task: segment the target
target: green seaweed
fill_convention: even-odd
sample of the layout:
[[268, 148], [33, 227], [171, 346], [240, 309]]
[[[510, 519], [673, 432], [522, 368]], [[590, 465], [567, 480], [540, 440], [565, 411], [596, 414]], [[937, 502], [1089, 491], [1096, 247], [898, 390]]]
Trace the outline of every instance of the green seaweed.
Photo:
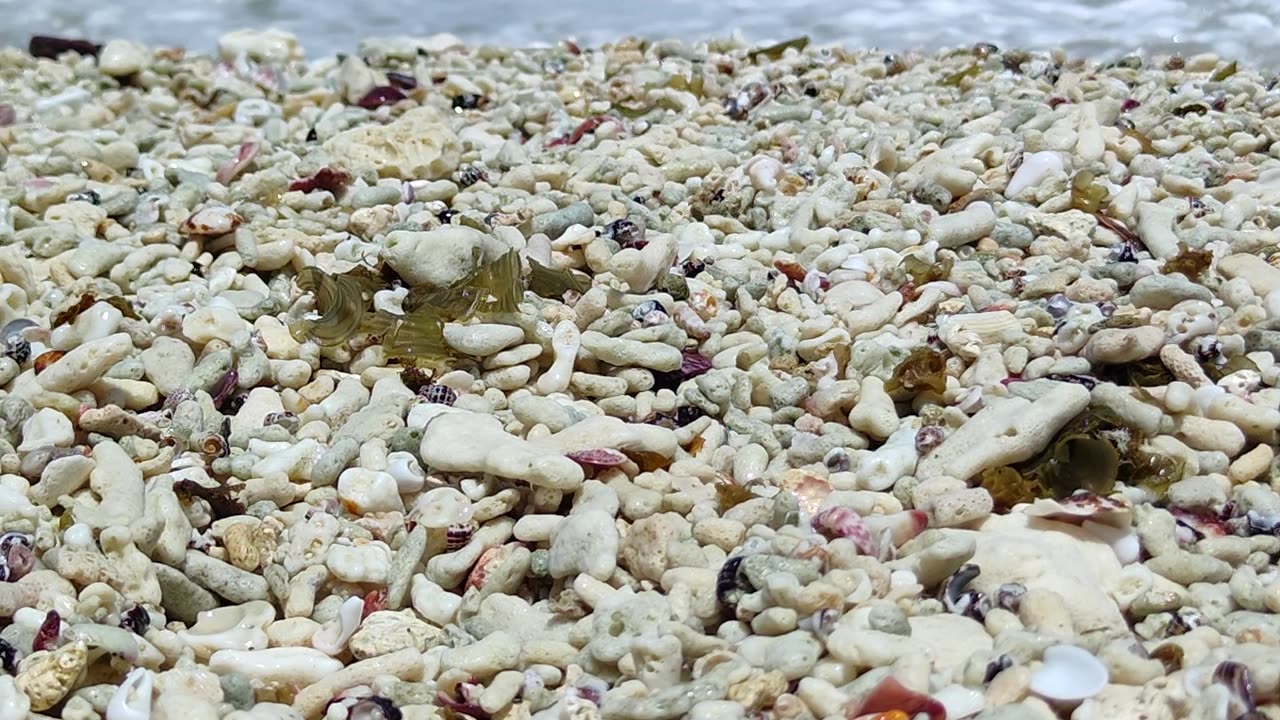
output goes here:
[[366, 316], [367, 308], [377, 284], [367, 277], [355, 274], [332, 275], [314, 267], [306, 267], [297, 274], [296, 281], [300, 291], [314, 293], [317, 318], [294, 318], [289, 323], [290, 334], [298, 341], [313, 340], [324, 346], [335, 346], [344, 343], [358, 332]]
[[1154, 387], [1166, 385], [1177, 379], [1157, 356], [1121, 364], [1100, 366], [1094, 370], [1101, 381], [1112, 382], [1120, 386], [1139, 387]]
[[1254, 362], [1244, 355], [1237, 355], [1228, 359], [1222, 364], [1207, 362], [1201, 363], [1205, 374], [1215, 383], [1230, 374], [1243, 370], [1258, 372], [1258, 367]]
[[1236, 61], [1231, 61], [1231, 62], [1211, 75], [1210, 80], [1214, 82], [1221, 82], [1235, 74], [1238, 70], [1238, 66]]
[[965, 68], [945, 76], [938, 83], [943, 86], [959, 87], [965, 78], [976, 77], [979, 73], [982, 67], [977, 62]]
[[753, 62], [759, 62], [761, 58], [772, 61], [782, 58], [786, 50], [793, 48], [799, 52], [804, 50], [810, 42], [810, 37], [804, 35], [750, 51], [746, 57]]
[[914, 392], [928, 389], [940, 394], [946, 389], [946, 359], [943, 353], [926, 346], [917, 348], [896, 366], [889, 381], [885, 385], [885, 391], [892, 394], [902, 390]]
[[980, 485], [989, 491], [999, 509], [1006, 510], [1017, 504], [1049, 497], [1062, 499], [1081, 489], [1103, 496], [1114, 491], [1117, 483], [1146, 488], [1158, 498], [1163, 496], [1169, 485], [1181, 478], [1184, 472], [1183, 462], [1150, 452], [1143, 448], [1146, 438], [1138, 429], [1126, 423], [1109, 410], [1092, 406], [1070, 421], [1038, 456], [1022, 463], [985, 470], [980, 475]]
[[550, 267], [529, 259], [530, 271], [528, 282], [528, 289], [540, 297], [557, 299], [562, 298], [565, 292], [572, 291], [579, 293], [585, 293], [591, 286], [590, 278], [584, 274], [570, 270]]

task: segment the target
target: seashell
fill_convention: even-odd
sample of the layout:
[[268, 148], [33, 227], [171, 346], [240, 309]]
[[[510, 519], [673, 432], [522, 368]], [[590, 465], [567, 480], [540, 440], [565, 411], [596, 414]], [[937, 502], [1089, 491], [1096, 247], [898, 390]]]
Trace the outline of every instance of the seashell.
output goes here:
[[1090, 521], [1118, 528], [1126, 528], [1132, 526], [1133, 512], [1131, 504], [1122, 497], [1103, 497], [1081, 489], [1065, 499], [1057, 500], [1050, 498], [1039, 499], [1022, 509], [1023, 513], [1030, 516], [1077, 524]]
[[471, 500], [459, 490], [451, 487], [438, 487], [420, 495], [415, 503], [415, 512], [418, 523], [428, 528], [437, 529], [451, 528], [456, 525], [466, 524], [472, 519], [473, 507]]
[[217, 650], [227, 649], [250, 650], [267, 648], [268, 640], [265, 629], [275, 618], [275, 609], [270, 603], [263, 601], [252, 601], [242, 605], [222, 607], [198, 613], [196, 623], [189, 628], [178, 632], [178, 637], [195, 651], [198, 657], [207, 657]]
[[55, 350], [49, 350], [37, 356], [34, 362], [34, 369], [36, 374], [40, 374], [51, 365], [61, 359], [65, 354], [64, 352]]
[[426, 476], [417, 459], [412, 453], [404, 451], [397, 451], [388, 454], [386, 472], [393, 477], [401, 494], [406, 494], [418, 492], [423, 488]]
[[222, 435], [214, 433], [208, 433], [196, 439], [193, 443], [197, 451], [203, 456], [207, 458], [219, 458], [228, 456], [230, 451], [228, 442]]
[[263, 423], [263, 427], [277, 425], [283, 427], [291, 433], [296, 432], [300, 424], [300, 420], [296, 414], [286, 411], [268, 413], [264, 418]]
[[1241, 663], [1232, 661], [1223, 661], [1215, 667], [1213, 675], [1214, 682], [1226, 688], [1230, 695], [1228, 717], [1241, 718], [1246, 714], [1255, 712], [1257, 705], [1248, 667]]
[[984, 709], [985, 703], [983, 694], [977, 690], [956, 684], [945, 687], [932, 694], [932, 698], [943, 705], [948, 720], [960, 720], [976, 715]]
[[830, 539], [845, 538], [852, 540], [861, 553], [876, 558], [879, 553], [879, 541], [869, 528], [865, 525], [861, 516], [851, 508], [839, 506], [826, 509], [816, 514], [811, 521], [812, 528]]
[[483, 552], [468, 575], [465, 585], [466, 589], [475, 588], [479, 589], [483, 587], [490, 573], [514, 548], [510, 545], [490, 547]]
[[939, 316], [937, 322], [939, 339], [954, 353], [970, 359], [975, 358], [981, 349], [991, 345], [1007, 344], [1022, 338], [1026, 334], [1021, 321], [1006, 309], [992, 312], [964, 313], [947, 316]]
[[353, 596], [344, 601], [339, 610], [336, 617], [315, 633], [311, 639], [312, 647], [333, 657], [342, 653], [345, 649], [350, 638], [358, 628], [363, 618], [365, 602], [363, 598], [357, 596]]
[[832, 491], [830, 484], [825, 480], [815, 475], [797, 470], [785, 472], [781, 479], [780, 484], [783, 490], [790, 491], [796, 498], [801, 510], [810, 515], [817, 514], [823, 501]]
[[1107, 687], [1109, 675], [1106, 665], [1091, 653], [1076, 646], [1061, 644], [1046, 648], [1043, 654], [1043, 664], [1031, 675], [1030, 690], [1046, 700], [1063, 703], [1076, 703], [1095, 696]]
[[845, 708], [845, 717], [855, 718], [876, 713], [888, 714], [897, 711], [907, 718], [914, 718], [923, 713], [931, 720], [947, 720], [946, 709], [943, 704], [927, 695], [910, 690], [893, 677], [889, 676], [880, 681], [872, 690], [859, 700], [850, 702]]
[[979, 566], [972, 563], [965, 563], [943, 584], [942, 602], [948, 612], [961, 615], [983, 622], [991, 606], [990, 598], [979, 591], [966, 589], [970, 582], [980, 574]]
[[1025, 189], [1038, 186], [1042, 181], [1055, 173], [1065, 171], [1065, 166], [1061, 154], [1053, 151], [1041, 151], [1024, 156], [1021, 164], [1010, 179], [1005, 191], [1005, 196], [1009, 198], [1015, 197]]
[[204, 236], [218, 236], [227, 234], [233, 231], [243, 223], [243, 218], [228, 207], [222, 205], [212, 204], [198, 209], [188, 216], [180, 226], [179, 231], [187, 235]]
[[215, 178], [217, 182], [226, 186], [250, 164], [256, 155], [259, 148], [258, 143], [246, 142], [241, 145], [235, 155], [218, 168]]
[[467, 545], [478, 526], [476, 522], [468, 521], [454, 524], [449, 526], [446, 531], [446, 551], [451, 552], [461, 549]]
[[347, 720], [400, 720], [402, 716], [401, 712], [390, 699], [375, 695], [358, 700], [348, 708]]
[[151, 712], [153, 682], [151, 672], [145, 668], [132, 669], [111, 697], [105, 715], [106, 720], [149, 720]]
[[928, 526], [929, 518], [926, 512], [918, 510], [906, 510], [900, 512], [884, 515], [876, 514], [863, 517], [862, 521], [872, 535], [879, 538], [886, 535], [893, 546], [900, 546], [923, 532]]
[[718, 314], [719, 302], [718, 298], [713, 294], [706, 290], [700, 290], [691, 294], [688, 300], [689, 307], [704, 321], [710, 321]]
[[430, 403], [452, 406], [457, 399], [458, 395], [456, 391], [446, 385], [438, 384], [427, 384], [418, 390], [418, 396], [423, 398], [425, 402]]
[[941, 427], [933, 425], [929, 425], [920, 428], [916, 433], [915, 440], [915, 446], [917, 451], [921, 457], [925, 456], [941, 444], [946, 437]]
[[627, 456], [619, 451], [607, 448], [597, 448], [566, 453], [566, 456], [578, 463], [586, 466], [603, 468], [614, 467], [624, 464], [629, 460]]

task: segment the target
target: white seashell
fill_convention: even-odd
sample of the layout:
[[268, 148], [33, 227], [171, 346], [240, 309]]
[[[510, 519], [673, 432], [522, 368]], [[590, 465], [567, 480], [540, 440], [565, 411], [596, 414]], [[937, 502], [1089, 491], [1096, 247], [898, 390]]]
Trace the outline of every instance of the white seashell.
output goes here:
[[1032, 674], [1030, 685], [1031, 691], [1047, 700], [1068, 703], [1078, 702], [1094, 696], [1106, 688], [1110, 678], [1107, 667], [1091, 653], [1078, 647], [1070, 645], [1056, 645], [1045, 649], [1043, 656], [1043, 665]]
[[212, 204], [198, 209], [189, 216], [181, 225], [179, 229], [183, 234], [205, 236], [218, 236], [227, 234], [235, 230], [243, 222], [243, 218], [228, 207], [222, 205]]
[[441, 487], [430, 490], [419, 497], [415, 505], [418, 522], [427, 528], [442, 529], [471, 520], [473, 513], [472, 501], [459, 490], [449, 487]]
[[340, 654], [344, 651], [349, 640], [359, 626], [362, 619], [364, 603], [360, 597], [351, 597], [346, 600], [340, 608], [336, 617], [314, 634], [311, 640], [312, 647], [332, 657]]
[[195, 624], [188, 629], [177, 632], [178, 637], [195, 651], [198, 657], [207, 657], [217, 650], [226, 649], [248, 650], [266, 648], [269, 641], [264, 629], [275, 619], [275, 609], [270, 603], [263, 601], [252, 601], [242, 605], [222, 607], [199, 613]]
[[151, 713], [153, 682], [151, 672], [144, 668], [135, 668], [126, 677], [124, 681], [117, 689], [109, 702], [105, 715], [106, 720], [149, 720]]
[[259, 650], [221, 650], [213, 654], [208, 663], [211, 670], [220, 675], [232, 672], [240, 672], [263, 686], [277, 683], [303, 687], [319, 681], [326, 676], [342, 669], [344, 664], [329, 655], [313, 648], [299, 647], [278, 647]]
[[1121, 565], [1128, 565], [1137, 562], [1140, 556], [1140, 542], [1136, 530], [1129, 528], [1120, 528], [1092, 520], [1085, 520], [1082, 527], [1096, 536], [1111, 547]]
[[1131, 504], [1125, 498], [1104, 497], [1085, 492], [1081, 492], [1060, 500], [1049, 498], [1042, 498], [1022, 508], [1023, 513], [1030, 516], [1079, 524], [1085, 521], [1091, 521], [1117, 528], [1126, 529], [1132, 525], [1133, 513]]
[[398, 451], [388, 454], [386, 471], [395, 481], [401, 495], [420, 491], [425, 483], [425, 474], [416, 457], [411, 453], [403, 451]]
[[752, 185], [757, 191], [772, 192], [776, 190], [778, 182], [785, 174], [785, 167], [777, 160], [769, 156], [756, 155], [745, 164], [745, 172], [750, 179]]
[[932, 698], [944, 706], [948, 720], [960, 720], [977, 714], [985, 708], [985, 700], [983, 694], [976, 690], [959, 685], [949, 685], [932, 694]]
[[1005, 192], [1006, 198], [1013, 198], [1027, 188], [1038, 186], [1041, 182], [1054, 173], [1064, 171], [1065, 167], [1062, 156], [1058, 152], [1048, 151], [1041, 151], [1025, 156], [1021, 165], [1010, 180]]
[[63, 540], [64, 544], [78, 547], [91, 547], [94, 543], [94, 539], [91, 527], [84, 523], [74, 523], [63, 532]]

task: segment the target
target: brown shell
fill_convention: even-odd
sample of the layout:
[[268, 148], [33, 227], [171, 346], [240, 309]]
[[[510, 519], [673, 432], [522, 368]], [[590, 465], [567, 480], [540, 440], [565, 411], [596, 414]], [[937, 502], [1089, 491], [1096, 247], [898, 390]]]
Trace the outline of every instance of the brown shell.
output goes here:
[[34, 361], [34, 368], [37, 375], [42, 372], [65, 355], [64, 351], [49, 350], [36, 357]]

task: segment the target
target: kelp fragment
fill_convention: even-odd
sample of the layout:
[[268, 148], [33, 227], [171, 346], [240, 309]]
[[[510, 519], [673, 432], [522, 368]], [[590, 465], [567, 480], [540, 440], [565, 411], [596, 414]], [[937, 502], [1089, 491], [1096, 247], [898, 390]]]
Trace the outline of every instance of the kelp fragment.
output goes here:
[[1095, 176], [1093, 172], [1086, 170], [1080, 170], [1073, 178], [1071, 185], [1071, 204], [1073, 208], [1091, 214], [1098, 213], [1109, 196], [1109, 192], [1106, 187], [1095, 182]]
[[1220, 364], [1216, 362], [1203, 362], [1202, 367], [1205, 373], [1215, 384], [1224, 377], [1233, 373], [1244, 370], [1259, 372], [1259, 368], [1254, 362], [1244, 355], [1238, 355], [1229, 358]]
[[416, 288], [410, 291], [403, 304], [404, 308], [410, 312], [429, 307], [444, 321], [452, 321], [478, 315], [512, 313], [516, 311], [523, 289], [520, 258], [517, 251], [511, 250], [492, 263], [484, 263], [477, 253], [473, 263], [475, 270], [445, 289]]
[[298, 341], [314, 340], [322, 345], [330, 346], [340, 345], [355, 335], [364, 321], [370, 298], [366, 298], [366, 293], [372, 294], [378, 287], [371, 279], [353, 274], [331, 275], [315, 267], [307, 267], [298, 273], [296, 282], [301, 292], [314, 294], [317, 318], [304, 317], [292, 319], [289, 323], [290, 334]]
[[1163, 270], [1163, 274], [1181, 273], [1191, 280], [1197, 280], [1210, 266], [1213, 256], [1211, 251], [1202, 249], [1192, 249], [1182, 242], [1178, 242], [1179, 252], [1177, 256], [1166, 261]]
[[946, 359], [943, 353], [925, 346], [914, 349], [902, 362], [896, 366], [890, 379], [885, 385], [885, 391], [892, 394], [902, 390], [913, 392], [928, 389], [940, 394], [946, 389]]
[[1086, 490], [1097, 495], [1107, 495], [1114, 491], [1116, 483], [1143, 487], [1158, 497], [1163, 496], [1169, 485], [1182, 478], [1184, 470], [1183, 462], [1142, 449], [1146, 438], [1139, 430], [1127, 424], [1105, 408], [1089, 408], [1067, 424], [1038, 456], [1020, 464], [987, 469], [981, 475], [981, 486], [990, 492], [998, 509], [1006, 510], [1017, 504], [1050, 497], [1062, 499], [1079, 490]]
[[386, 357], [408, 365], [419, 366], [437, 363], [450, 357], [452, 353], [443, 338], [444, 322], [434, 308], [426, 306], [411, 313], [398, 322], [383, 338], [383, 349]]
[[1231, 61], [1231, 62], [1211, 75], [1210, 80], [1214, 82], [1222, 82], [1238, 72], [1238, 65], [1236, 61]]
[[572, 270], [555, 268], [541, 264], [535, 260], [529, 258], [530, 273], [528, 280], [528, 289], [540, 297], [557, 299], [562, 298], [565, 292], [572, 291], [579, 293], [584, 293], [591, 288], [591, 279], [584, 274]]
[[[1101, 366], [1096, 369], [1098, 377], [1101, 381], [1114, 383], [1121, 386], [1138, 387], [1153, 387], [1165, 385], [1177, 379], [1157, 356], [1122, 364]], [[1128, 327], [1137, 327], [1136, 323]]]
[[938, 83], [943, 86], [959, 87], [964, 79], [977, 76], [982, 68], [979, 64], [975, 63], [962, 70], [947, 75]]
[[746, 57], [753, 62], [759, 62], [762, 58], [771, 61], [775, 61], [783, 57], [786, 50], [793, 48], [800, 52], [806, 48], [810, 41], [808, 36], [804, 35], [750, 51]]

